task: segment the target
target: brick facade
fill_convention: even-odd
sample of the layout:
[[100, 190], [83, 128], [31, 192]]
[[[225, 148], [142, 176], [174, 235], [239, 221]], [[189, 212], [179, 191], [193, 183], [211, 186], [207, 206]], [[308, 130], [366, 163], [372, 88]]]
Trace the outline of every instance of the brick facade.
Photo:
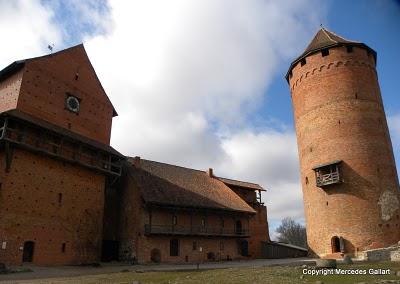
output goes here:
[[[359, 44], [343, 43], [326, 49], [328, 54], [323, 55], [322, 50], [318, 50], [304, 57], [303, 62], [298, 62], [289, 70], [288, 81], [290, 86], [297, 137], [307, 231], [308, 244], [311, 251], [320, 257], [334, 252], [332, 242], [335, 236], [344, 239], [344, 248], [341, 252], [354, 253], [367, 249], [392, 245], [400, 240], [399, 186], [395, 162], [377, 77], [376, 64], [373, 52], [368, 48]], [[340, 159], [340, 171], [342, 182], [322, 188], [317, 186], [314, 166]]]
[[[82, 45], [80, 45], [52, 55], [18, 62], [11, 65], [16, 71], [0, 81], [0, 106], [2, 127], [0, 151], [0, 262], [8, 264], [22, 264], [24, 251], [31, 250], [32, 256], [24, 259], [40, 265], [77, 264], [100, 261], [103, 225], [104, 193], [106, 182], [106, 174], [80, 165], [83, 160], [89, 165], [94, 160], [102, 158], [104, 145], [99, 151], [99, 144], [109, 144], [112, 117], [115, 113], [97, 78]], [[68, 93], [72, 94], [80, 99], [80, 113], [74, 113], [66, 109], [65, 100]], [[45, 121], [39, 125], [35, 123], [35, 119]], [[43, 127], [47, 123], [57, 130]], [[10, 120], [17, 113], [19, 120]], [[27, 122], [26, 117], [33, 120]], [[72, 139], [70, 135], [77, 133]], [[13, 113], [7, 114], [11, 109]]]
[[[169, 165], [169, 169], [176, 169], [181, 183], [174, 184], [168, 177], [148, 172], [123, 161], [127, 159], [109, 146], [112, 120], [116, 113], [93, 69], [82, 44], [50, 55], [15, 62], [0, 72], [0, 263], [16, 265], [25, 262], [41, 265], [81, 264], [113, 260], [136, 260], [142, 263], [154, 261], [181, 263], [256, 258], [261, 256], [261, 242], [269, 240], [266, 209], [255, 192], [263, 190], [259, 185], [237, 181], [237, 186], [229, 186], [211, 173]], [[174, 206], [157, 206], [144, 200], [154, 197], [172, 202]], [[153, 162], [155, 172], [163, 173], [165, 164]], [[78, 107], [75, 111], [68, 106], [67, 99], [72, 96]], [[136, 180], [125, 172], [135, 172]], [[155, 195], [147, 194], [151, 189]], [[121, 178], [122, 168], [125, 173]]]

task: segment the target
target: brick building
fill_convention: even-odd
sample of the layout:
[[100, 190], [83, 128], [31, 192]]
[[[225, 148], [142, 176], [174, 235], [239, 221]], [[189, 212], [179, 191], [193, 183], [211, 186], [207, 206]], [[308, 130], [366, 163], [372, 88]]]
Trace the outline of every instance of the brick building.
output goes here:
[[392, 245], [400, 240], [399, 183], [376, 71], [377, 53], [364, 43], [347, 40], [323, 28], [316, 35], [304, 52], [292, 63], [286, 76], [291, 92], [300, 161], [302, 187], [303, 191], [308, 243], [311, 251], [320, 256], [338, 256], [344, 253], [357, 254], [358, 251]]
[[14, 62], [0, 72], [0, 121], [1, 125], [0, 148], [0, 261], [9, 264], [18, 264], [24, 261], [40, 264], [67, 264], [97, 261], [100, 257], [103, 225], [104, 192], [106, 184], [121, 175], [120, 161], [125, 158], [109, 145], [112, 118], [116, 113], [93, 69], [82, 44], [50, 55]]
[[112, 238], [107, 239], [108, 247], [103, 250], [109, 254], [104, 257], [117, 258], [116, 248], [119, 248], [118, 258], [124, 260], [135, 259], [141, 263], [146, 262], [189, 262], [239, 259], [260, 258], [262, 241], [269, 241], [266, 208], [261, 202], [260, 195], [263, 190], [260, 186], [256, 184], [220, 178], [214, 175], [211, 168], [207, 172], [146, 160], [136, 157], [128, 159], [124, 166], [124, 171], [118, 191], [112, 191], [117, 196], [109, 199], [114, 201], [114, 205], [107, 209], [114, 213], [119, 206], [119, 216], [105, 213], [107, 217], [115, 218], [107, 220], [104, 226], [114, 233], [107, 232], [103, 234]]
[[14, 62], [0, 72], [0, 263], [19, 264], [26, 262], [42, 265], [77, 264], [116, 259], [123, 260], [134, 258], [140, 262], [160, 261], [167, 262], [190, 262], [225, 259], [254, 258], [261, 256], [261, 242], [269, 240], [265, 206], [261, 202], [260, 196], [263, 189], [255, 184], [219, 178], [210, 173], [139, 159], [126, 158], [109, 145], [112, 119], [117, 113], [101, 85], [82, 44], [50, 55]]

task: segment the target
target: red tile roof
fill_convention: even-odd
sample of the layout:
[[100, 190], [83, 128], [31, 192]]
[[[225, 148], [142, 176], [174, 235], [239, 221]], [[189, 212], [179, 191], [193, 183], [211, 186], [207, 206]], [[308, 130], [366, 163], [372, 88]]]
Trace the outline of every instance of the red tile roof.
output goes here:
[[160, 205], [178, 207], [186, 207], [203, 208], [232, 211], [236, 211], [255, 214], [255, 211], [249, 205], [227, 186], [217, 178], [210, 177], [206, 172], [148, 160], [140, 159], [139, 165], [135, 166], [135, 158], [128, 158], [127, 170], [141, 190], [142, 197], [146, 203]]

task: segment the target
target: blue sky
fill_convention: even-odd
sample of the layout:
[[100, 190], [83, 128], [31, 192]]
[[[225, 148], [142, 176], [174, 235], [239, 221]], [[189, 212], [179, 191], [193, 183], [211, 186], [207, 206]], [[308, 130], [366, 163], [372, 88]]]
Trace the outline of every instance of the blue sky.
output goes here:
[[83, 42], [93, 65], [107, 93], [120, 115], [114, 119], [111, 144], [124, 154], [200, 169], [212, 167], [217, 175], [256, 182], [268, 190], [263, 199], [268, 207], [271, 234], [283, 217], [291, 217], [304, 223], [297, 150], [289, 90], [284, 76], [290, 64], [306, 47], [322, 24], [328, 29], [346, 38], [366, 43], [378, 53], [378, 74], [384, 103], [390, 127], [397, 164], [400, 165], [400, 104], [397, 93], [400, 35], [400, 0], [325, 0], [270, 0], [156, 0], [106, 1], [86, 0], [26, 0], [0, 1], [0, 35], [9, 39], [1, 44], [0, 65], [5, 66], [18, 59], [48, 54], [47, 45], [55, 43], [55, 51]]

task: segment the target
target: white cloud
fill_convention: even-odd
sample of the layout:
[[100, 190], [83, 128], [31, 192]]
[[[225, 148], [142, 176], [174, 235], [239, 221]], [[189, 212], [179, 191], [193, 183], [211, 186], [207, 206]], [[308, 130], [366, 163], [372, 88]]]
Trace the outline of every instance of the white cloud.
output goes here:
[[220, 174], [233, 178], [238, 177], [261, 184], [268, 191], [263, 196], [263, 200], [267, 206], [268, 210], [269, 222], [275, 222], [279, 221], [284, 217], [291, 217], [297, 219], [303, 218], [303, 206], [301, 190], [301, 186], [299, 183], [299, 167], [295, 134], [291, 131], [280, 132], [272, 130], [265, 130], [258, 133], [250, 131], [243, 131], [231, 136], [227, 139], [222, 141], [222, 146], [226, 154], [226, 159], [218, 166], [221, 170]]
[[50, 44], [61, 45], [62, 41], [61, 35], [59, 31], [52, 21], [54, 15], [52, 10], [42, 5], [39, 0], [20, 0], [10, 1], [0, 0], [0, 33], [2, 37], [1, 45], [0, 68], [4, 67], [14, 61], [28, 57], [38, 56], [48, 52], [47, 47]]
[[282, 61], [296, 56], [304, 48], [321, 21], [324, 8], [319, 8], [320, 2], [312, 0], [286, 1], [195, 0], [147, 1], [113, 1], [109, 2], [112, 29], [106, 34], [86, 37], [85, 45], [94, 66], [120, 116], [114, 119], [112, 145], [127, 155], [139, 155], [145, 158], [205, 169], [213, 166], [217, 174], [258, 182], [269, 190], [265, 197], [270, 219], [276, 220], [288, 216], [302, 219], [303, 213], [300, 186], [298, 182], [297, 148], [293, 131], [255, 130], [249, 117], [252, 112], [259, 111], [258, 106], [273, 78], [280, 69]]
[[[120, 116], [114, 119], [112, 141], [113, 146], [125, 154], [203, 169], [213, 167], [217, 174], [259, 183], [269, 191], [263, 196], [268, 208], [269, 222], [274, 223], [286, 216], [301, 219], [303, 214], [300, 186], [298, 180], [297, 148], [293, 131], [282, 129], [280, 123], [273, 129], [255, 129], [250, 114], [261, 111], [258, 106], [273, 79], [282, 68], [281, 63], [299, 54], [313, 34], [324, 16], [324, 9], [318, 0], [277, 1], [257, 0], [215, 0], [125, 1], [111, 0], [100, 5], [95, 1], [48, 1], [30, 0], [6, 1], [0, 0], [0, 32], [7, 41], [3, 41], [0, 64], [5, 65], [16, 59], [45, 54], [47, 43], [54, 43], [59, 46], [75, 37], [85, 36], [85, 46], [96, 71]], [[69, 22], [62, 23], [63, 18]]]

